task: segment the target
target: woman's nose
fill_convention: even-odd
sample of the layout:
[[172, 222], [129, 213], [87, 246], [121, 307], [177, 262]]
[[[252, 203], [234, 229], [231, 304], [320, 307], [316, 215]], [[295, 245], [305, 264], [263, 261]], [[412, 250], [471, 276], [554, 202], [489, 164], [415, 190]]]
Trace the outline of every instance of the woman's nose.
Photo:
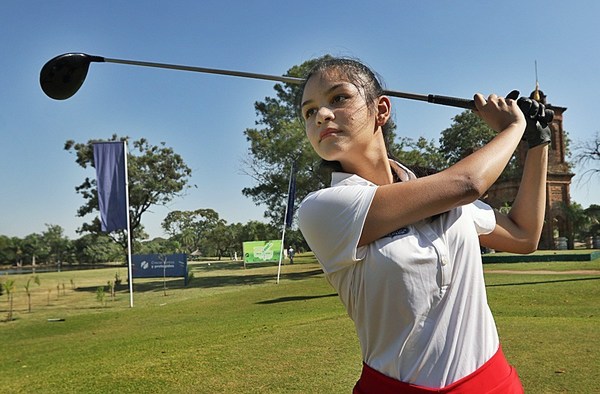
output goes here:
[[317, 112], [316, 120], [319, 125], [326, 121], [330, 121], [333, 120], [333, 113], [329, 108], [325, 107], [320, 107], [318, 111]]

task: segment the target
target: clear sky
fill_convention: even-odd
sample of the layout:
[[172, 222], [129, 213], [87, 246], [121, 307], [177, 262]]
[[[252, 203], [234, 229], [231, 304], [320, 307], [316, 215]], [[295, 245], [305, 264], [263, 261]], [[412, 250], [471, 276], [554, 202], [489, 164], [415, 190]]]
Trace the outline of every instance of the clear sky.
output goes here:
[[[142, 220], [151, 237], [163, 236], [160, 224], [170, 210], [214, 209], [229, 223], [263, 219], [263, 208], [241, 194], [241, 189], [254, 184], [241, 168], [249, 146], [242, 131], [255, 125], [254, 102], [274, 95], [273, 82], [110, 64], [92, 64], [85, 84], [70, 100], [56, 101], [45, 96], [39, 86], [39, 70], [51, 57], [68, 52], [80, 52], [112, 58], [150, 61], [282, 75], [293, 66], [326, 53], [361, 58], [381, 75], [389, 89], [470, 98], [475, 92], [504, 94], [515, 88], [528, 96], [535, 86], [534, 64], [537, 60], [540, 86], [551, 104], [567, 108], [563, 125], [573, 143], [591, 139], [599, 131], [597, 97], [600, 91], [599, 2], [595, 1], [393, 1], [232, 1], [51, 1], [5, 0], [0, 17], [0, 234], [21, 237], [46, 230], [45, 224], [61, 225], [70, 238], [78, 237], [75, 231], [85, 220], [75, 214], [84, 201], [73, 189], [87, 177], [95, 177], [93, 169], [83, 170], [63, 147], [68, 138], [79, 142], [108, 138], [114, 133], [136, 139], [146, 137], [152, 145], [164, 142], [180, 154], [193, 171], [191, 183], [198, 186], [166, 207], [155, 207]], [[398, 135], [436, 139], [461, 110], [393, 98]], [[584, 185], [575, 176], [571, 191], [572, 199], [585, 207], [600, 202], [599, 180]]]

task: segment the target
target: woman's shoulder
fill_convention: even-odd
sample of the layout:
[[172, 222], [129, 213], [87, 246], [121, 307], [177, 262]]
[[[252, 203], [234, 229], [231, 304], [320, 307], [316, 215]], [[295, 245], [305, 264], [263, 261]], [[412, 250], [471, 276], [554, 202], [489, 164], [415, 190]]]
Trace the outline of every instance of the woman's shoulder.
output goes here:
[[347, 215], [351, 218], [361, 211], [368, 209], [375, 194], [376, 186], [362, 183], [350, 182], [343, 182], [309, 193], [302, 201], [298, 209], [298, 215], [301, 222], [307, 220], [321, 221], [324, 219], [332, 216]]

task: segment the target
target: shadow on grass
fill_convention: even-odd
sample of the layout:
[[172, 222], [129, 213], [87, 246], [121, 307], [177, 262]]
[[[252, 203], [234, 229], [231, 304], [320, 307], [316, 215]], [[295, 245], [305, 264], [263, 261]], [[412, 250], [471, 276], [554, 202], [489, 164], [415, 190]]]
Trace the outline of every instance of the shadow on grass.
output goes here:
[[244, 266], [242, 261], [212, 261], [208, 262], [194, 262], [188, 263], [188, 268], [189, 266], [191, 272], [202, 272], [222, 270], [228, 270], [243, 269]]
[[[271, 262], [267, 262], [247, 263], [244, 268], [244, 261], [211, 261], [209, 262], [196, 262], [188, 263], [191, 272], [199, 272], [199, 273], [223, 270], [236, 270], [241, 269], [250, 270], [258, 268], [266, 268], [271, 267], [276, 268], [279, 264]], [[315, 261], [304, 259], [308, 261], [300, 260], [292, 265], [298, 266], [304, 263], [314, 264]], [[286, 259], [286, 261], [282, 262], [282, 266], [289, 266], [289, 260]]]
[[315, 299], [331, 297], [337, 297], [337, 293], [330, 294], [323, 295], [307, 296], [298, 296], [282, 297], [270, 300], [262, 301], [256, 303], [263, 305], [281, 303], [286, 302], [301, 301]]
[[506, 283], [486, 285], [486, 287], [496, 287], [515, 286], [528, 285], [549, 284], [567, 282], [583, 281], [594, 280], [600, 280], [600, 277], [588, 277], [584, 278], [560, 279], [555, 280], [533, 281], [524, 282], [510, 283]]
[[[194, 277], [187, 286], [184, 286], [184, 279], [167, 278], [167, 289], [171, 290], [189, 288], [217, 288], [230, 286], [249, 285], [256, 285], [274, 281], [276, 277], [273, 273], [267, 274], [245, 275], [225, 275], [205, 277]], [[163, 282], [162, 278], [149, 279], [145, 278], [143, 282], [134, 281], [134, 291], [163, 291]], [[324, 274], [320, 268], [303, 272], [285, 273], [280, 275], [280, 280], [301, 280]], [[75, 291], [95, 293], [99, 286], [90, 286], [88, 287], [78, 287]], [[129, 286], [125, 283], [117, 287], [116, 291], [127, 291]]]

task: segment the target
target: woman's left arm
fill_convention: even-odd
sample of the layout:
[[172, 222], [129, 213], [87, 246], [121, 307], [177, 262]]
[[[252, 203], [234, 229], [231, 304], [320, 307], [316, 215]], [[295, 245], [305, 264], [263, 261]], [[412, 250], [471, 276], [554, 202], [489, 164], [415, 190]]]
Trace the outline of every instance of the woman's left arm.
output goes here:
[[542, 144], [528, 150], [522, 178], [516, 198], [508, 214], [502, 214], [496, 211], [496, 227], [491, 233], [479, 236], [481, 245], [496, 250], [515, 253], [531, 253], [537, 249], [543, 225], [546, 205], [546, 184], [548, 153], [548, 144]]

